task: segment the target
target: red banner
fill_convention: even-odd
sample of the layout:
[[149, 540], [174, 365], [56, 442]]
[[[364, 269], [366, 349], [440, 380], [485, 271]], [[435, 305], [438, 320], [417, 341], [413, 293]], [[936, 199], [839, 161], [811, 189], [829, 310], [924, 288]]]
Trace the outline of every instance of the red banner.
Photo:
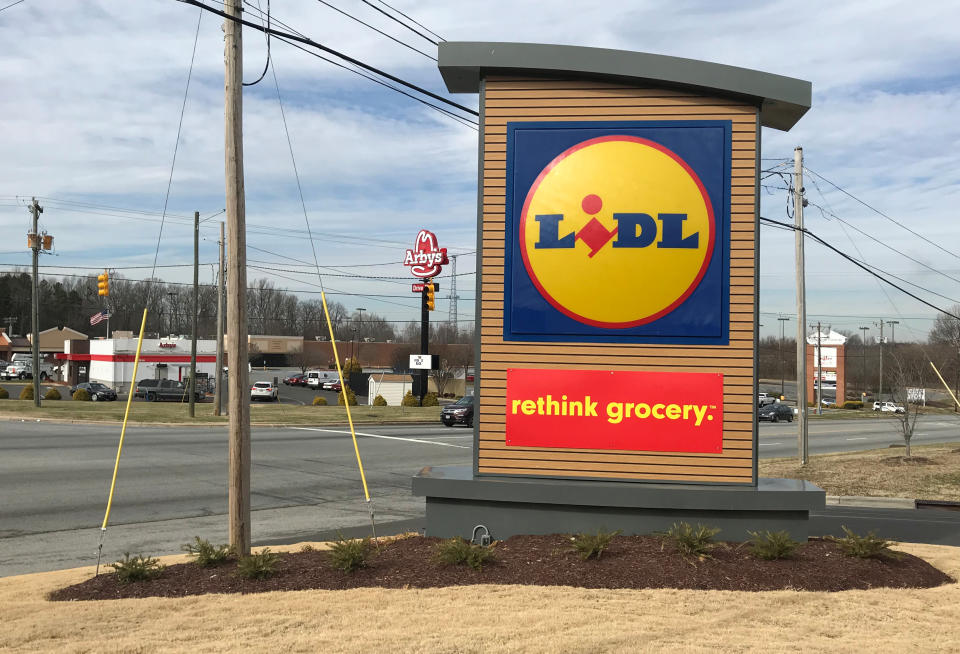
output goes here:
[[723, 375], [718, 373], [574, 370], [509, 369], [507, 373], [506, 442], [507, 446], [610, 450], [709, 453], [722, 453], [723, 399]]

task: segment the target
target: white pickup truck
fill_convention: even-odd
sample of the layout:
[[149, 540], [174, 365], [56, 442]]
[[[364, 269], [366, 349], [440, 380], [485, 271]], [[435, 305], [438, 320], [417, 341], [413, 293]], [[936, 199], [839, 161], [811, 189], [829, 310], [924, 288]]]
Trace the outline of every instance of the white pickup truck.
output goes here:
[[[0, 376], [7, 380], [14, 379], [33, 379], [33, 370], [32, 361], [28, 360], [18, 360], [9, 364]], [[53, 365], [45, 362], [41, 361], [39, 374], [40, 380], [45, 381], [54, 375]]]
[[759, 392], [757, 398], [757, 404], [758, 408], [771, 404], [774, 404], [778, 398], [774, 396], [764, 392]]
[[888, 402], [874, 402], [873, 407], [874, 411], [901, 413], [905, 413], [905, 408], [893, 402], [886, 401]]

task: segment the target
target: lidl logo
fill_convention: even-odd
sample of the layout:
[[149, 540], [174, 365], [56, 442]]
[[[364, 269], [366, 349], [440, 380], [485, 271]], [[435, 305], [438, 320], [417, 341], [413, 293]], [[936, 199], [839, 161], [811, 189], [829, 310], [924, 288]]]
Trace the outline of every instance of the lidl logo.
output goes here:
[[[542, 171], [527, 194], [519, 224], [519, 240], [525, 268], [539, 291], [558, 310], [581, 323], [610, 328], [621, 328], [644, 324], [663, 316], [684, 301], [704, 275], [712, 255], [716, 231], [710, 199], [695, 172], [677, 154], [654, 142], [633, 136], [613, 135], [586, 140], [561, 153]], [[637, 280], [657, 281], [645, 284], [638, 293]]]
[[508, 130], [507, 266], [510, 272], [504, 330], [507, 340], [623, 340], [633, 342], [726, 342], [728, 305], [729, 123], [725, 121], [693, 121], [680, 123], [512, 123]]

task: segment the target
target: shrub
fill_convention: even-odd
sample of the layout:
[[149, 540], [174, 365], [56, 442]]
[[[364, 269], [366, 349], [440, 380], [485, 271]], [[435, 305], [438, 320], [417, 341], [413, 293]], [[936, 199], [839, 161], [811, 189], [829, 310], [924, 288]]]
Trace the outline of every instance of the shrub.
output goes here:
[[212, 545], [208, 540], [202, 539], [196, 535], [194, 544], [187, 543], [182, 546], [183, 550], [196, 559], [196, 563], [201, 566], [206, 567], [218, 565], [233, 557], [234, 551], [232, 547], [225, 544], [218, 546]]
[[752, 549], [752, 553], [759, 558], [766, 560], [773, 560], [787, 558], [793, 555], [799, 543], [793, 540], [786, 530], [774, 532], [767, 531], [761, 532], [749, 532]]
[[863, 409], [863, 401], [845, 401], [842, 406], [843, 409]]
[[50, 387], [44, 395], [44, 399], [51, 400], [61, 400], [61, 395], [57, 389]]
[[670, 540], [674, 543], [677, 549], [681, 554], [695, 556], [701, 559], [709, 557], [709, 551], [716, 546], [712, 538], [722, 530], [718, 528], [711, 528], [698, 524], [696, 528], [685, 522], [680, 522], [672, 525], [665, 535]]
[[325, 397], [320, 396], [316, 396], [311, 404], [314, 406], [327, 406], [328, 402]]
[[481, 570], [485, 562], [494, 560], [493, 552], [491, 548], [472, 543], [461, 537], [454, 538], [442, 541], [437, 544], [435, 552], [436, 559], [443, 564], [452, 565], [468, 565], [475, 570]]
[[359, 362], [354, 358], [348, 358], [344, 362], [342, 366], [342, 370], [344, 377], [352, 373], [362, 373], [362, 367]]
[[237, 571], [240, 576], [249, 579], [265, 579], [277, 573], [280, 560], [279, 554], [271, 552], [269, 548], [265, 548], [261, 553], [241, 557], [238, 562]]
[[422, 406], [438, 406], [439, 404], [437, 394], [433, 392], [427, 392], [423, 399]]
[[860, 536], [845, 526], [841, 526], [846, 536], [842, 538], [833, 537], [830, 539], [837, 543], [844, 555], [859, 558], [878, 558], [882, 557], [899, 558], [898, 554], [888, 548], [894, 543], [880, 538], [872, 531], [868, 532], [866, 536]]
[[810, 408], [812, 408], [816, 406], [815, 403], [816, 402], [810, 401], [807, 402], [807, 407]]
[[141, 554], [131, 558], [130, 552], [126, 552], [123, 559], [109, 565], [115, 569], [118, 580], [123, 583], [127, 583], [152, 579], [160, 575], [164, 568], [157, 558], [145, 557]]
[[387, 406], [387, 401], [382, 397], [383, 396], [378, 394], [375, 398], [373, 402], [374, 407], [375, 406]]
[[370, 538], [346, 540], [340, 533], [336, 542], [331, 546], [330, 553], [331, 564], [337, 569], [347, 573], [352, 573], [359, 569], [367, 566], [371, 548]]
[[24, 386], [19, 395], [20, 400], [34, 400], [34, 391], [32, 383], [30, 385]]
[[338, 395], [338, 405], [344, 405], [344, 398], [348, 398], [346, 400], [349, 405], [353, 406], [357, 405], [356, 395], [352, 389], [348, 385], [344, 384], [341, 391]]
[[299, 551], [302, 553], [312, 552], [316, 550], [315, 549], [311, 544], [307, 543], [302, 546], [301, 547]]
[[621, 533], [620, 530], [609, 532], [599, 529], [596, 534], [584, 533], [577, 534], [571, 538], [572, 544], [572, 549], [578, 553], [583, 560], [587, 560], [591, 558], [599, 559], [604, 551], [607, 549], [613, 537]]
[[411, 391], [407, 391], [402, 400], [402, 406], [419, 406], [419, 398], [413, 395]]
[[9, 392], [4, 388], [0, 387], [0, 399], [8, 399], [9, 397]]
[[80, 388], [73, 393], [72, 397], [74, 401], [90, 401], [91, 399], [89, 392], [86, 389]]

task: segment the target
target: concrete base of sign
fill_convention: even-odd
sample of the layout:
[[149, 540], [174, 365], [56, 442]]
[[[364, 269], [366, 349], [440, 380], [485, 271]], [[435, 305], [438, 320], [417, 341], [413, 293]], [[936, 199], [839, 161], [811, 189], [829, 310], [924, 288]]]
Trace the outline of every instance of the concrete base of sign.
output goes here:
[[474, 477], [469, 466], [424, 467], [413, 479], [413, 495], [426, 497], [426, 535], [444, 538], [459, 536], [470, 538], [475, 526], [484, 524], [496, 541], [520, 534], [548, 534], [620, 529], [626, 534], [648, 534], [669, 529], [672, 524], [679, 521], [721, 528], [719, 539], [742, 542], [750, 537], [746, 531], [787, 530], [795, 540], [804, 541], [808, 538], [809, 512], [825, 507], [825, 491], [807, 481], [787, 479], [760, 479], [757, 486], [693, 485], [521, 478], [517, 477]]

